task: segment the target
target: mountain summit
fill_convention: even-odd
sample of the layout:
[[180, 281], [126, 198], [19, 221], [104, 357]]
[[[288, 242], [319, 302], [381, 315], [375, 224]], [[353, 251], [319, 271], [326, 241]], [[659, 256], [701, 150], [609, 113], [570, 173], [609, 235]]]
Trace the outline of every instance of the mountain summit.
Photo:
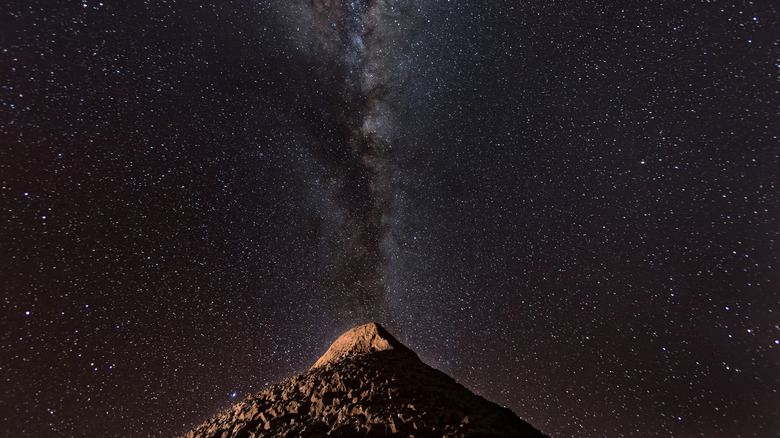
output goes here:
[[352, 329], [340, 336], [331, 346], [328, 350], [314, 365], [311, 369], [319, 367], [331, 362], [335, 362], [347, 356], [369, 353], [379, 351], [394, 350], [398, 352], [404, 352], [417, 358], [417, 355], [398, 341], [378, 323], [370, 323]]
[[370, 323], [352, 329], [340, 336], [309, 371], [286, 380], [240, 402], [186, 434], [185, 438], [216, 438], [305, 437], [316, 438], [329, 436], [344, 437], [402, 437], [406, 438], [461, 437], [497, 437], [544, 438], [542, 434], [512, 412], [472, 393], [445, 374], [423, 363], [414, 352], [403, 345], [378, 324]]

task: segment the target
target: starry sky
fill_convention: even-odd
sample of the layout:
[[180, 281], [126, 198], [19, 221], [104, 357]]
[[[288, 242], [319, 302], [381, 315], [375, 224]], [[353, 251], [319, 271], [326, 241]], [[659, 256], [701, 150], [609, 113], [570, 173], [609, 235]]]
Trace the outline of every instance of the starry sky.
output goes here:
[[131, 0], [10, 0], [0, 10], [0, 190], [2, 195], [0, 375], [0, 430], [5, 437], [171, 436], [184, 432], [242, 398], [307, 369], [344, 330], [376, 320], [429, 363], [552, 436], [775, 436], [780, 427], [780, 306], [778, 302], [778, 168], [780, 44], [778, 7], [773, 1], [435, 0]]

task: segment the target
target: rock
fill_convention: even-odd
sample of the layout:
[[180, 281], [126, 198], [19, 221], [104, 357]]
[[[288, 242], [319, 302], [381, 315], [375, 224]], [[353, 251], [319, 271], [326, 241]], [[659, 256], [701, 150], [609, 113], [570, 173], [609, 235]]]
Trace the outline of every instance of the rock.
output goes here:
[[337, 340], [309, 371], [280, 383], [246, 399], [186, 434], [185, 438], [219, 438], [297, 437], [320, 438], [327, 436], [362, 437], [464, 437], [468, 436], [495, 437], [540, 438], [544, 436], [512, 412], [475, 395], [445, 374], [430, 367], [377, 324], [367, 324], [348, 331]]

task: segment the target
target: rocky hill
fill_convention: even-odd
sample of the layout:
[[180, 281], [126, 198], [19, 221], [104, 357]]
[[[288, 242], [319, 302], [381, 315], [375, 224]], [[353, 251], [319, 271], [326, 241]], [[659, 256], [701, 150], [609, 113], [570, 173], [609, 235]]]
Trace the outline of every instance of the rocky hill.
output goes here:
[[413, 351], [404, 346], [379, 325], [372, 323], [352, 329], [339, 338], [309, 371], [286, 380], [244, 400], [186, 434], [186, 438], [320, 437], [330, 436], [349, 437], [545, 437], [513, 413], [472, 393], [445, 374], [424, 364]]

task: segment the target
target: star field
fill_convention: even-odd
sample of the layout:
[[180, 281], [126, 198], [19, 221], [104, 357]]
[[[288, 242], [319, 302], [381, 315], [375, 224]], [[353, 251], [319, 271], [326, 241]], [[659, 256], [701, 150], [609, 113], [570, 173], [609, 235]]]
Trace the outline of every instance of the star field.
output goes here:
[[0, 431], [5, 436], [176, 436], [250, 394], [307, 369], [347, 329], [376, 319], [424, 360], [482, 396], [507, 407], [549, 436], [768, 437], [780, 431], [780, 323], [777, 288], [780, 19], [772, 1], [635, 2], [339, 0], [287, 1], [32, 1], [8, 3], [0, 17], [0, 187], [3, 201]]

